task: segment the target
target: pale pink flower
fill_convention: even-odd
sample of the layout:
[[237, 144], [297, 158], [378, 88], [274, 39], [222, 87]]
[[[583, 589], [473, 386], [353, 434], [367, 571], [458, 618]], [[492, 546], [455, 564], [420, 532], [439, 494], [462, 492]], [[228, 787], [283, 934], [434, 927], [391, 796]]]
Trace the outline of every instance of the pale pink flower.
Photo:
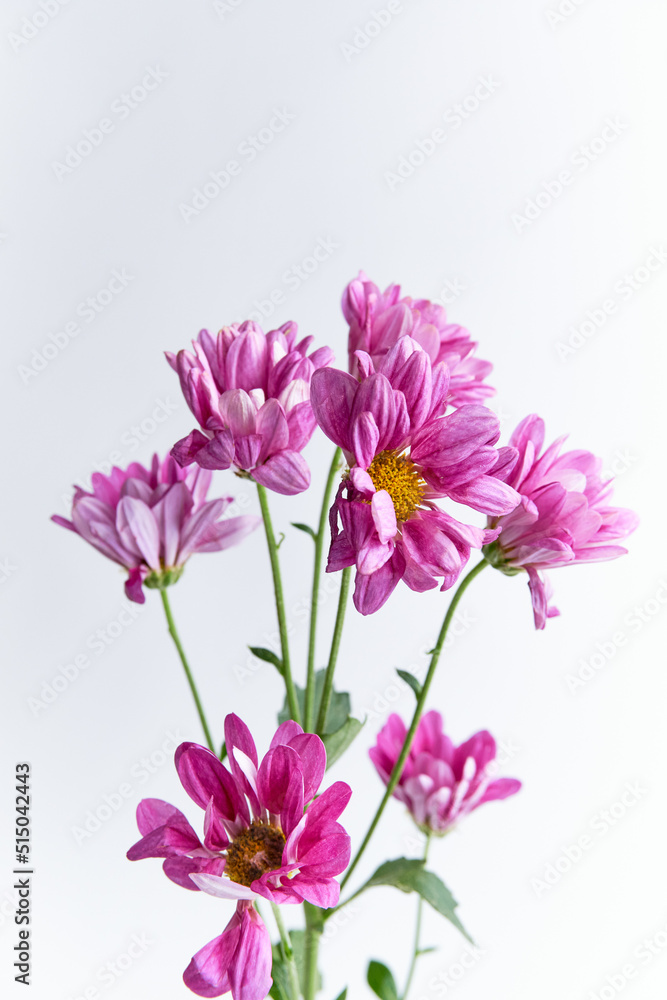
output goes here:
[[175, 582], [180, 576], [187, 560], [193, 553], [220, 551], [238, 543], [261, 523], [261, 518], [248, 515], [220, 520], [221, 516], [232, 501], [230, 497], [205, 501], [213, 473], [199, 468], [184, 470], [168, 455], [162, 462], [154, 455], [150, 469], [134, 462], [125, 470], [114, 467], [108, 477], [98, 472], [92, 475], [92, 494], [76, 486], [72, 504], [71, 521], [58, 515], [51, 517], [54, 522], [78, 534], [103, 554], [130, 571], [124, 587], [128, 598], [138, 603], [146, 601], [142, 586], [165, 587]]
[[612, 480], [601, 478], [602, 460], [582, 449], [559, 454], [566, 437], [561, 437], [542, 452], [545, 434], [544, 422], [538, 415], [530, 415], [521, 422], [512, 435], [510, 445], [518, 451], [518, 460], [505, 479], [521, 496], [521, 502], [512, 513], [489, 519], [489, 527], [499, 532], [498, 538], [483, 551], [487, 560], [508, 575], [527, 571], [536, 628], [543, 629], [548, 618], [559, 615], [558, 609], [550, 605], [551, 587], [542, 570], [576, 563], [609, 560], [625, 554], [628, 550], [614, 542], [629, 535], [638, 525], [637, 515], [631, 510], [611, 506]]

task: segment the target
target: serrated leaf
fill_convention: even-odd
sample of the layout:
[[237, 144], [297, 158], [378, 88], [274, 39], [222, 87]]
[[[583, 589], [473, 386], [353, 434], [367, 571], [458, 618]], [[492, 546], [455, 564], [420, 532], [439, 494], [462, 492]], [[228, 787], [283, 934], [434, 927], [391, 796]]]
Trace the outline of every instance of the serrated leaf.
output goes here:
[[406, 670], [398, 669], [396, 671], [398, 676], [408, 684], [418, 700], [421, 695], [422, 691], [422, 686], [416, 677]]
[[363, 889], [381, 885], [393, 886], [406, 893], [417, 892], [427, 902], [447, 919], [473, 944], [475, 943], [463, 926], [455, 912], [458, 904], [449, 890], [435, 873], [425, 870], [424, 860], [401, 858], [386, 862], [380, 866], [363, 887]]
[[398, 1000], [398, 990], [392, 973], [385, 965], [375, 960], [371, 960], [368, 967], [367, 974], [367, 980], [368, 984], [375, 994], [382, 1000]]
[[[333, 691], [332, 693], [324, 731], [325, 734], [335, 733], [344, 725], [350, 714], [350, 695], [346, 693]], [[323, 691], [325, 674], [325, 670], [318, 670], [315, 677], [315, 718], [317, 719]], [[302, 718], [305, 714], [305, 690], [295, 684], [297, 699]], [[290, 718], [289, 706], [286, 699], [278, 716], [279, 723], [284, 722]]]
[[291, 522], [291, 525], [297, 529], [310, 535], [314, 542], [317, 543], [318, 537], [317, 533], [308, 524], [302, 523]]
[[[297, 967], [301, 988], [304, 993], [306, 989], [305, 976], [305, 939], [306, 935], [304, 931], [292, 930], [290, 934], [294, 958]], [[322, 978], [318, 969], [316, 985], [316, 992], [322, 988]]]
[[271, 650], [261, 647], [257, 647], [249, 646], [248, 648], [255, 657], [263, 661], [270, 663], [275, 666], [278, 671], [281, 675], [284, 675], [284, 670], [281, 658]]
[[359, 733], [365, 724], [350, 715], [341, 728], [333, 733], [324, 735], [323, 740], [327, 755], [327, 769], [333, 765], [342, 755]]

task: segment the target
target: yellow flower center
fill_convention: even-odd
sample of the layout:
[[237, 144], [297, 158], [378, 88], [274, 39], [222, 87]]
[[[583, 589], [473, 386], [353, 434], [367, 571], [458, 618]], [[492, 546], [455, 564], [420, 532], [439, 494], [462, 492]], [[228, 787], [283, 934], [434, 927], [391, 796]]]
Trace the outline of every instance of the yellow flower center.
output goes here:
[[397, 521], [402, 522], [408, 520], [422, 502], [426, 485], [418, 469], [406, 455], [400, 455], [392, 451], [384, 451], [375, 457], [367, 471], [377, 491], [386, 490], [392, 499]]
[[233, 881], [244, 886], [249, 886], [264, 873], [281, 867], [285, 838], [281, 830], [271, 825], [253, 821], [250, 827], [237, 836], [226, 851], [227, 860], [224, 873]]

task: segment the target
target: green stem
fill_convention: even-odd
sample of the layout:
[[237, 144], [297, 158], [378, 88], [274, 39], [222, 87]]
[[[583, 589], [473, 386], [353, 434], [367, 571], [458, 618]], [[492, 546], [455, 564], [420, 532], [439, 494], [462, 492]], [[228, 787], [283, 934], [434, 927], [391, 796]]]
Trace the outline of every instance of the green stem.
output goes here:
[[[423, 899], [420, 894], [418, 901], [413, 953], [406, 983], [401, 1000], [407, 1000], [408, 995], [413, 978], [420, 952], [420, 942], [423, 906]], [[426, 863], [430, 844], [430, 833], [427, 833], [425, 846], [423, 856], [424, 863]]]
[[431, 659], [426, 676], [418, 698], [414, 714], [399, 757], [393, 769], [384, 795], [366, 834], [341, 883], [341, 889], [346, 884], [357, 865], [371, 838], [400, 778], [419, 724], [448, 630], [461, 597], [469, 585], [488, 563], [483, 558], [464, 578], [457, 589], [448, 608], [435, 646], [432, 651]]
[[272, 909], [280, 937], [283, 954], [288, 970], [290, 985], [290, 991], [292, 1000], [298, 1000], [301, 995], [300, 985], [290, 937], [283, 921], [279, 906], [275, 903], [271, 903]]
[[256, 483], [265, 530], [273, 577], [277, 615], [281, 642], [283, 675], [285, 683], [288, 703], [291, 718], [300, 723], [300, 712], [294, 683], [291, 671], [288, 634], [281, 574], [277, 547], [270, 514], [267, 495], [265, 487]]
[[170, 634], [178, 652], [194, 699], [208, 747], [215, 755], [216, 751], [196, 685], [175, 625], [166, 588], [161, 588], [160, 592]]
[[351, 567], [346, 567], [342, 573], [337, 614], [328, 664], [326, 670], [322, 694], [316, 727], [316, 731], [320, 736], [324, 734], [333, 687], [334, 674], [340, 646], [351, 577]]
[[319, 942], [323, 927], [322, 911], [313, 905], [306, 902], [304, 906], [306, 921], [306, 928], [304, 944], [304, 1000], [314, 1000], [317, 992], [318, 966], [318, 956]]
[[323, 554], [329, 508], [336, 477], [340, 467], [341, 449], [337, 448], [334, 453], [325, 487], [316, 539], [311, 601], [307, 673], [304, 721], [305, 732], [310, 732], [313, 725], [315, 709], [315, 665], [317, 624], [319, 605], [319, 587], [321, 574]]

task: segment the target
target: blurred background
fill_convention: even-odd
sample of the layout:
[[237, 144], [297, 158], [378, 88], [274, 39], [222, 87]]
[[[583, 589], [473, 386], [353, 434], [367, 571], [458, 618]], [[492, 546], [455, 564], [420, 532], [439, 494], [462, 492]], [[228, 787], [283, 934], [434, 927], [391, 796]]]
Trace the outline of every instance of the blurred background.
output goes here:
[[[667, 279], [664, 6], [656, 0], [514, 0], [458, 4], [445, 0], [314, 3], [260, 0], [101, 2], [5, 0], [1, 11], [4, 158], [0, 250], [4, 274], [2, 398], [5, 434], [0, 560], [3, 779], [0, 788], [0, 978], [5, 996], [23, 995], [13, 979], [13, 777], [16, 760], [33, 766], [33, 1000], [188, 997], [180, 976], [194, 953], [225, 926], [233, 907], [168, 883], [157, 861], [131, 866], [124, 853], [137, 837], [134, 808], [142, 796], [164, 797], [201, 823], [171, 764], [175, 744], [202, 735], [155, 593], [128, 615], [121, 572], [86, 545], [49, 522], [51, 513], [68, 514], [72, 482], [87, 484], [92, 471], [165, 452], [194, 425], [162, 350], [183, 348], [197, 332], [251, 316], [270, 328], [292, 319], [345, 362], [346, 328], [339, 308], [340, 292], [361, 267], [381, 286], [399, 280], [406, 295], [436, 299], [479, 340], [478, 356], [491, 360], [504, 441], [525, 413], [540, 412], [550, 439], [569, 431], [571, 447], [593, 449], [617, 478], [616, 503], [640, 510], [641, 525], [624, 560], [552, 573], [560, 617], [536, 634], [525, 579], [486, 572], [467, 593], [430, 697], [457, 743], [487, 726], [502, 745], [502, 773], [525, 782], [521, 795], [479, 811], [432, 850], [432, 862], [456, 897], [477, 951], [434, 911], [425, 915], [424, 944], [439, 948], [419, 962], [413, 999], [609, 1000], [617, 995], [654, 1000], [667, 985], [664, 627], [667, 587], [664, 553], [664, 295]], [[271, 665], [251, 659], [246, 645], [272, 645], [276, 629], [264, 537], [258, 531], [237, 549], [193, 559], [170, 599], [218, 739], [228, 710], [242, 715], [265, 749], [282, 699], [281, 680]], [[446, 605], [439, 591], [418, 595], [402, 586], [372, 619], [349, 613], [336, 685], [352, 691], [354, 712], [368, 721], [356, 744], [329, 774], [355, 785], [345, 823], [357, 845], [382, 792], [366, 752], [390, 711], [411, 714], [414, 698], [394, 669], [423, 670]], [[369, 995], [364, 969], [369, 956], [385, 962], [403, 982], [409, 960], [415, 900], [376, 888], [330, 923], [322, 949], [326, 997]], [[315, 522], [332, 447], [318, 433], [306, 450], [314, 486], [296, 499], [271, 497], [276, 530], [286, 532], [282, 553], [295, 663], [305, 662], [312, 542], [288, 522]], [[400, 804], [391, 802], [358, 881], [382, 860], [422, 849]], [[246, 512], [258, 509], [250, 483], [217, 472], [212, 495], [233, 494]], [[324, 664], [335, 613], [336, 585], [326, 579], [317, 662]]]

